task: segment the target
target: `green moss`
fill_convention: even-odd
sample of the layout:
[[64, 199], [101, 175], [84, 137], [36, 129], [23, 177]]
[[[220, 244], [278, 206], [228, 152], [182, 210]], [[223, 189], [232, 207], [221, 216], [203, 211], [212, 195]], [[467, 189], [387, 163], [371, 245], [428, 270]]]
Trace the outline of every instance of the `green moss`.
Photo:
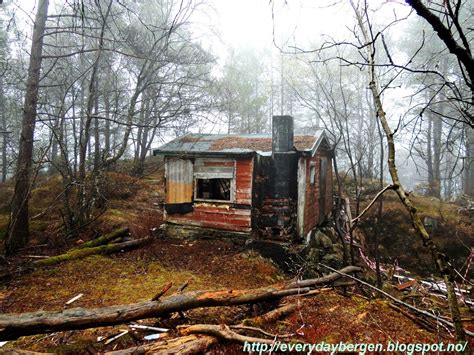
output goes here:
[[135, 216], [135, 214], [134, 214], [129, 211], [125, 211], [117, 209], [110, 209], [102, 216], [102, 220], [106, 223], [108, 224], [119, 225], [126, 225], [129, 221], [131, 217]]

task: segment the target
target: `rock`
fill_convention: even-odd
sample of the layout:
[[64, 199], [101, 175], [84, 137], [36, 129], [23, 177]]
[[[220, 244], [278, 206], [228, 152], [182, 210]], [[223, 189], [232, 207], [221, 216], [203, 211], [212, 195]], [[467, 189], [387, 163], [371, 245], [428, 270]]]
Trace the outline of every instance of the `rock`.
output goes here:
[[333, 245], [333, 241], [328, 236], [323, 233], [319, 231], [317, 231], [315, 235], [316, 246], [319, 247], [326, 249], [331, 249]]

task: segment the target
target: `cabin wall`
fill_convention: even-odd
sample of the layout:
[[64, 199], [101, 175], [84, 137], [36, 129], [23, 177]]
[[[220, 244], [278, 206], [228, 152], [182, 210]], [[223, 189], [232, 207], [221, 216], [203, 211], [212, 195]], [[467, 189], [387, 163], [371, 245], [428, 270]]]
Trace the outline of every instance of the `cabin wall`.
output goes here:
[[[233, 171], [233, 176], [231, 197], [231, 201], [213, 201], [201, 199], [196, 199], [195, 191], [193, 195], [192, 210], [187, 213], [165, 213], [165, 220], [172, 223], [241, 232], [251, 232], [252, 180], [254, 164], [253, 157], [249, 158], [229, 159], [205, 158], [194, 159], [194, 172], [193, 180], [195, 181], [196, 177], [214, 172], [226, 172]], [[170, 191], [167, 191], [167, 195], [174, 194]], [[196, 189], [195, 182], [192, 190]], [[166, 187], [172, 187], [168, 183]]]
[[[333, 200], [332, 191], [332, 159], [330, 154], [322, 151], [316, 153], [314, 157], [307, 158], [305, 164], [305, 176], [306, 178], [304, 198], [303, 235], [306, 235], [314, 228], [325, 221], [331, 212]], [[321, 161], [325, 159], [326, 172], [325, 177], [322, 181], [321, 179]], [[324, 192], [324, 196], [320, 195]]]

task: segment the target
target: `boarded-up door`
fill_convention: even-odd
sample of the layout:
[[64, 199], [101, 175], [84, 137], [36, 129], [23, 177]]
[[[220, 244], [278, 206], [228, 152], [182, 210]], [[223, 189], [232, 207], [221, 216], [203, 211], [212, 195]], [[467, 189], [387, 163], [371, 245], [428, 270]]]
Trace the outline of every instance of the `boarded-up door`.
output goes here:
[[324, 221], [326, 214], [326, 191], [327, 169], [327, 158], [325, 157], [321, 157], [320, 161], [319, 182], [319, 221], [320, 223]]
[[193, 191], [193, 164], [191, 160], [187, 159], [168, 159], [165, 166], [166, 172], [166, 203], [165, 208], [168, 213], [186, 213], [192, 211]]

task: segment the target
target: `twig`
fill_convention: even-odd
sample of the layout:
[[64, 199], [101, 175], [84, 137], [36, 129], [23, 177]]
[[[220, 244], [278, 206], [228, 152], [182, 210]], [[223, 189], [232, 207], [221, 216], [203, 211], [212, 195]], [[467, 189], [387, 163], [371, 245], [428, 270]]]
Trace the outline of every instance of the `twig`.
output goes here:
[[152, 299], [152, 301], [156, 301], [162, 296], [171, 288], [173, 284], [172, 282], [167, 282], [162, 288]]
[[84, 296], [84, 294], [82, 293], [79, 294], [69, 300], [64, 304], [68, 305], [71, 304], [77, 300]]
[[135, 329], [148, 330], [160, 332], [169, 332], [170, 330], [171, 329], [157, 327], [142, 325], [133, 323], [129, 325], [130, 328]]
[[177, 293], [179, 293], [183, 292], [185, 288], [187, 288], [189, 284], [189, 280], [186, 281], [178, 288]]
[[351, 225], [352, 223], [351, 229], [353, 230], [359, 221], [368, 211], [372, 206], [387, 190], [391, 190], [395, 188], [392, 184], [388, 185], [380, 191], [377, 194], [369, 204], [358, 216], [353, 219], [352, 218]]

